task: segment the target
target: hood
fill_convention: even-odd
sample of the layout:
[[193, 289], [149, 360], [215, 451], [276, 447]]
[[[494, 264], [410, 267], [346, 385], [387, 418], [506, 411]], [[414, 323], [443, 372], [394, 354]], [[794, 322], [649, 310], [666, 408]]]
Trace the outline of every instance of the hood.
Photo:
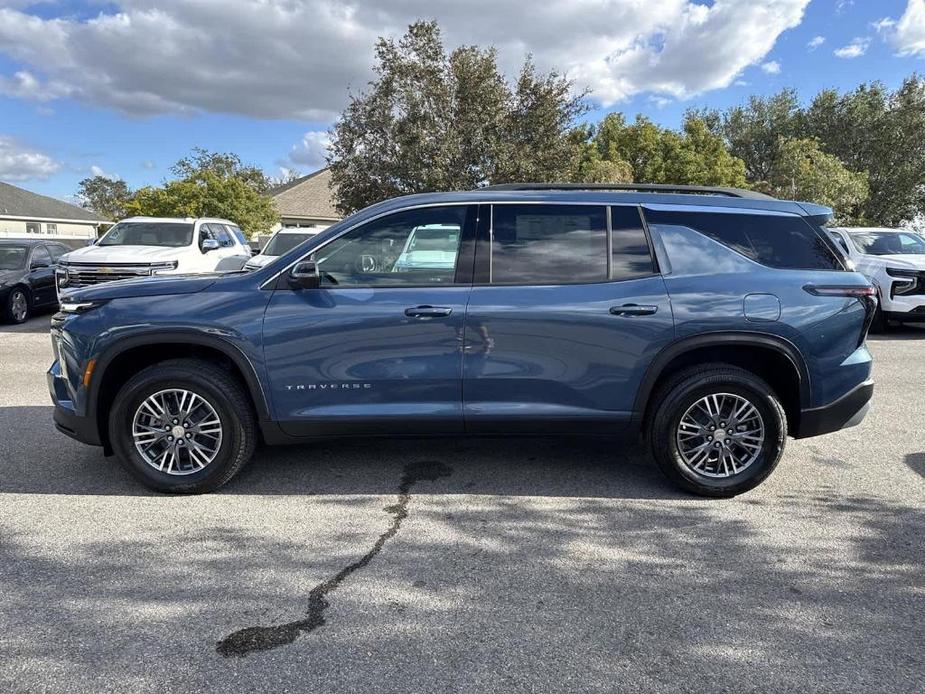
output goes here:
[[79, 249], [63, 255], [61, 260], [68, 263], [146, 263], [176, 260], [189, 248], [185, 246], [181, 247], [142, 246], [135, 245], [113, 246], [100, 246], [96, 245]]
[[863, 257], [866, 262], [874, 261], [886, 267], [891, 267], [904, 269], [925, 270], [925, 255], [919, 254], [891, 254], [889, 255], [870, 255]]
[[222, 273], [213, 273], [209, 274], [183, 275], [165, 275], [113, 281], [78, 289], [62, 290], [62, 298], [78, 301], [110, 300], [108, 299], [190, 294], [202, 291], [222, 278]]

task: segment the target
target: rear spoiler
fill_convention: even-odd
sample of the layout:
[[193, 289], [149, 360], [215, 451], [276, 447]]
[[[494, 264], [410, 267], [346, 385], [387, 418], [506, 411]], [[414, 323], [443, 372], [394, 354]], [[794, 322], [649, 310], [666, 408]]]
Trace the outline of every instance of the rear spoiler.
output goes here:
[[797, 203], [806, 213], [807, 219], [822, 228], [832, 221], [834, 214], [833, 210], [828, 207], [811, 203], [802, 202]]

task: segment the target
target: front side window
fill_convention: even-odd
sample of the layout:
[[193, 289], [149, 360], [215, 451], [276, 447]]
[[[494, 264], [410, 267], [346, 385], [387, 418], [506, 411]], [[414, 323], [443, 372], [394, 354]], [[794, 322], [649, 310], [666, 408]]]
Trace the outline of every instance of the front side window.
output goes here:
[[606, 212], [604, 207], [581, 205], [493, 205], [491, 244], [491, 284], [560, 284], [602, 282], [608, 279], [607, 266]]
[[54, 244], [50, 244], [46, 246], [51, 254], [52, 258], [56, 262], [63, 255], [69, 252], [70, 249], [62, 245]]
[[690, 211], [681, 209], [676, 211], [654, 210], [646, 208], [645, 215], [650, 225], [668, 225], [688, 227], [732, 249], [754, 261], [770, 267], [782, 269], [822, 270], [844, 270], [833, 248], [802, 218], [795, 215]]
[[350, 231], [328, 243], [313, 254], [322, 283], [329, 286], [352, 285], [371, 285], [388, 286], [453, 284], [461, 236], [467, 224], [474, 224], [475, 206], [453, 206], [424, 208], [399, 212], [370, 222]]
[[100, 240], [97, 245], [102, 246], [140, 246], [179, 247], [188, 246], [192, 243], [193, 229], [193, 224], [189, 223], [169, 222], [122, 222], [113, 226]]
[[210, 235], [209, 238], [212, 238], [218, 241], [220, 247], [225, 248], [232, 247], [234, 244], [229, 233], [223, 224], [203, 224], [203, 228], [208, 230]]
[[239, 241], [241, 245], [247, 246], [248, 242], [243, 232], [238, 226], [228, 225], [227, 227], [232, 235]]
[[851, 238], [861, 253], [872, 255], [882, 255], [905, 254], [925, 255], [925, 240], [915, 234], [904, 232], [888, 232], [874, 232], [852, 233]]

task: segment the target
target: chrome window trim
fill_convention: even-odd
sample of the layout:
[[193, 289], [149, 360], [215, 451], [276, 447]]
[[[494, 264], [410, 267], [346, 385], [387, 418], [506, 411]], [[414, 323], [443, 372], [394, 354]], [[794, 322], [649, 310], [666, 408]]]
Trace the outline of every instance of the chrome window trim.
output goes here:
[[[764, 214], [776, 216], [802, 217], [797, 213], [755, 209], [750, 207], [732, 207], [685, 204], [603, 201], [529, 200], [508, 199], [504, 200], [494, 200], [475, 199], [471, 200], [423, 203], [391, 209], [354, 223], [287, 265], [259, 285], [259, 290], [267, 289], [278, 281], [279, 277], [304, 260], [330, 243], [360, 226], [389, 215], [417, 209], [440, 207], [482, 205], [534, 205], [577, 206], [582, 205], [599, 207], [620, 206], [635, 206], [656, 211], [676, 211], [683, 210], [695, 212], [718, 212], [734, 214]], [[493, 209], [490, 227], [493, 233]], [[491, 265], [489, 271], [489, 282], [491, 282]], [[494, 238], [490, 236], [489, 242]]]

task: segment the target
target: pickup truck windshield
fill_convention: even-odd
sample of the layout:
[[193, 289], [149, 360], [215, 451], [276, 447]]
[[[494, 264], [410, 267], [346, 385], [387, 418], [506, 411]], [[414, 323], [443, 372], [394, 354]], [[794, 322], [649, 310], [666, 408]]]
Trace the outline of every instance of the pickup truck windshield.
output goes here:
[[268, 242], [267, 246], [263, 249], [262, 254], [270, 256], [279, 256], [284, 254], [291, 250], [306, 240], [314, 236], [314, 232], [310, 233], [278, 233]]
[[13, 270], [22, 269], [25, 265], [25, 261], [27, 253], [26, 247], [22, 246], [9, 246], [5, 247], [0, 247], [0, 270]]
[[143, 246], [178, 247], [188, 246], [192, 244], [193, 230], [193, 223], [155, 222], [124, 222], [115, 225], [98, 243], [99, 246], [120, 246], [124, 245]]
[[876, 255], [911, 254], [925, 255], [925, 240], [915, 234], [909, 233], [885, 232], [850, 233], [853, 242], [863, 254]]

